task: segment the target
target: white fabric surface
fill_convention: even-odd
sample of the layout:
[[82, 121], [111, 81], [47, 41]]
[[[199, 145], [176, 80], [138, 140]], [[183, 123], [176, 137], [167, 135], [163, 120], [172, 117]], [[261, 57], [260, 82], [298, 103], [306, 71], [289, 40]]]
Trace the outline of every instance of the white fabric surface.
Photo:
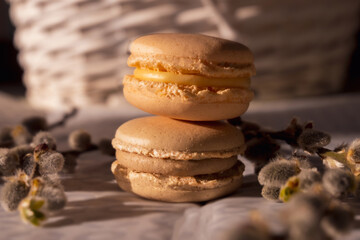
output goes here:
[[[158, 239], [225, 239], [230, 232], [236, 231], [239, 224], [247, 219], [251, 210], [257, 209], [271, 219], [271, 223], [276, 229], [277, 225], [276, 215], [277, 210], [283, 208], [285, 204], [268, 202], [260, 196], [260, 187], [252, 173], [253, 169], [247, 162], [243, 186], [234, 194], [221, 199], [202, 204], [182, 203], [184, 204], [166, 203], [146, 200], [122, 191], [118, 188], [110, 171], [110, 165], [114, 158], [102, 155], [98, 151], [82, 155], [78, 160], [77, 170], [75, 174], [64, 176], [63, 183], [69, 200], [65, 209], [52, 215], [43, 228], [35, 228], [21, 223], [17, 212], [9, 214], [0, 208], [0, 239]], [[301, 121], [313, 120], [316, 128], [330, 133], [333, 137], [330, 147], [343, 142], [349, 142], [360, 135], [360, 94], [340, 95], [309, 99], [290, 100], [274, 102], [254, 102], [250, 107], [249, 111], [244, 115], [244, 119], [257, 122], [264, 126], [276, 129], [284, 128], [293, 116], [297, 116]], [[95, 143], [102, 137], [112, 138], [118, 126], [129, 119], [146, 115], [121, 100], [121, 104], [116, 108], [108, 108], [94, 107], [81, 110], [77, 116], [69, 122], [66, 127], [57, 129], [52, 132], [57, 137], [59, 150], [67, 150], [66, 142], [68, 133], [74, 129], [82, 128], [88, 130], [92, 135]], [[0, 127], [20, 122], [23, 117], [36, 114], [23, 100], [17, 100], [0, 92]], [[352, 203], [357, 213], [355, 229], [349, 234], [342, 239], [349, 240], [360, 239], [360, 203]], [[62, 113], [54, 112], [46, 114], [51, 123], [60, 117]]]

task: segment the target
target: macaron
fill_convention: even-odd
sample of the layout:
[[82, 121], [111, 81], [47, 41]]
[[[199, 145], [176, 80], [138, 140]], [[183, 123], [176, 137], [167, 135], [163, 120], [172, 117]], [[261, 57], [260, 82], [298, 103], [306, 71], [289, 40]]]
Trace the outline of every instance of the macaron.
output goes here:
[[241, 131], [227, 123], [218, 121], [210, 122], [191, 122], [158, 116], [133, 119], [125, 123], [118, 128], [112, 143], [116, 151], [117, 160], [113, 162], [111, 169], [119, 185], [123, 190], [134, 193], [145, 198], [169, 202], [198, 202], [211, 200], [229, 194], [239, 188], [241, 184], [244, 165], [237, 159], [237, 155], [244, 151], [244, 138]]
[[133, 75], [126, 75], [123, 81], [125, 98], [134, 106], [148, 113], [178, 119], [194, 121], [212, 121], [233, 118], [243, 114], [247, 109], [254, 95], [250, 88], [250, 79], [255, 73], [254, 60], [251, 51], [245, 46], [239, 43], [222, 39], [199, 34], [160, 33], [141, 37], [133, 41], [130, 47], [131, 54], [128, 59], [128, 65], [135, 68]]

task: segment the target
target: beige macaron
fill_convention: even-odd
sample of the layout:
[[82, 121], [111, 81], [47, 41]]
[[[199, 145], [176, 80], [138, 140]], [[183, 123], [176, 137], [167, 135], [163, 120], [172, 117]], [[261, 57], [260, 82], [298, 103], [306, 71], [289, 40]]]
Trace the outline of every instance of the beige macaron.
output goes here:
[[240, 115], [246, 111], [253, 97], [253, 93], [250, 89], [250, 79], [255, 73], [253, 56], [250, 50], [242, 44], [218, 38], [197, 34], [162, 33], [145, 36], [139, 38], [132, 42], [130, 49], [131, 54], [128, 60], [128, 65], [136, 68], [133, 75], [126, 75], [123, 82], [124, 86], [124, 95], [129, 102], [138, 108], [150, 113], [178, 119], [197, 121], [211, 121], [232, 118]]
[[143, 197], [157, 200], [173, 202], [194, 202], [210, 200], [233, 192], [241, 185], [242, 175], [245, 166], [237, 159], [237, 155], [243, 152], [244, 139], [240, 130], [224, 122], [190, 122], [158, 116], [139, 118], [126, 122], [118, 128], [112, 143], [117, 152], [116, 155], [117, 159], [112, 166], [112, 171], [119, 185], [123, 190], [132, 192]]

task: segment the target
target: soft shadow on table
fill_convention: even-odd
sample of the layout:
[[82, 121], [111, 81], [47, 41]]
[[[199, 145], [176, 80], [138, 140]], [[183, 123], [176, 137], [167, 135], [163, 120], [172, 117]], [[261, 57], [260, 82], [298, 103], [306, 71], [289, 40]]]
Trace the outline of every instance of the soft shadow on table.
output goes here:
[[73, 178], [75, 179], [68, 179], [62, 180], [62, 184], [63, 184], [66, 191], [67, 192], [81, 191], [84, 192], [92, 192], [111, 191], [115, 191], [119, 189], [119, 188], [115, 181], [103, 181], [87, 179], [77, 179]]
[[[239, 189], [234, 193], [232, 193], [225, 197], [234, 197], [238, 198], [245, 197], [255, 197], [262, 198], [261, 193], [262, 186], [258, 183], [256, 174], [252, 174], [250, 175], [245, 175], [243, 178], [243, 182]], [[204, 202], [195, 203], [201, 206], [203, 206], [211, 202], [214, 202], [220, 199], [223, 199], [224, 197], [221, 197], [221, 198]]]
[[[86, 182], [83, 180], [74, 183], [74, 179], [65, 179], [64, 184], [66, 189], [70, 191], [75, 189], [78, 191], [118, 191], [118, 194], [79, 201], [72, 201], [68, 203], [65, 209], [59, 212], [53, 217], [59, 219], [54, 222], [50, 222], [44, 226], [48, 228], [81, 224], [85, 222], [100, 221], [130, 217], [134, 217], [152, 213], [171, 212], [177, 212], [189, 205], [196, 206], [196, 205], [201, 206], [205, 205], [209, 202], [197, 203], [186, 203], [184, 204], [168, 203], [146, 200], [131, 194], [122, 191], [115, 182], [113, 183], [105, 182], [101, 180], [86, 180]], [[261, 187], [256, 180], [257, 176], [252, 174], [244, 176], [243, 184], [236, 193], [229, 195], [232, 197], [257, 197], [261, 198]], [[72, 190], [70, 186], [75, 186]], [[82, 188], [87, 185], [86, 189]], [[108, 180], [106, 176], [104, 179]]]
[[95, 165], [86, 166], [80, 168], [82, 169], [78, 169], [72, 174], [67, 174], [65, 178], [62, 179], [62, 183], [66, 191], [66, 192], [81, 191], [88, 191], [92, 192], [103, 191], [117, 191], [119, 188], [114, 180], [114, 177], [110, 170], [111, 162], [112, 164], [113, 159], [111, 159]]
[[129, 216], [129, 214], [123, 214], [132, 209], [126, 209], [123, 204], [124, 200], [122, 196], [116, 195], [108, 196], [92, 199], [81, 201], [73, 201], [68, 203], [65, 209], [56, 214], [54, 217], [60, 217], [61, 219], [55, 222], [49, 223], [44, 226], [46, 227], [57, 227], [71, 225], [80, 224], [85, 222], [107, 220]]
[[238, 197], [262, 197], [261, 195], [261, 191], [262, 187], [261, 186], [258, 182], [257, 180], [257, 176], [254, 174], [250, 174], [252, 175], [245, 175], [243, 178], [243, 182], [241, 186], [236, 193], [231, 196]]
[[79, 201], [73, 201], [68, 203], [65, 209], [54, 215], [53, 218], [61, 218], [53, 222], [47, 223], [44, 227], [48, 228], [82, 224], [82, 223], [96, 221], [96, 222], [114, 219], [118, 219], [130, 217], [135, 217], [147, 214], [166, 212], [178, 212], [186, 208], [176, 208], [170, 203], [163, 203], [150, 201], [139, 198], [129, 193], [122, 192], [119, 194]]

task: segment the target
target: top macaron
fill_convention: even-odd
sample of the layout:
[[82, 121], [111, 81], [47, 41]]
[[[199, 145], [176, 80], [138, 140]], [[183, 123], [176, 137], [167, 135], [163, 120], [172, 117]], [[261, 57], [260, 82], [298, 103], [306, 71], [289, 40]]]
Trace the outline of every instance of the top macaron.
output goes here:
[[124, 79], [124, 95], [129, 102], [140, 109], [153, 114], [165, 116], [177, 119], [197, 121], [211, 121], [232, 118], [243, 114], [247, 109], [254, 93], [250, 90], [250, 77], [255, 74], [255, 70], [252, 53], [247, 47], [239, 43], [218, 38], [197, 34], [161, 33], [140, 37], [131, 44], [130, 50], [131, 54], [128, 60], [128, 65], [136, 68], [133, 75], [126, 75]]

